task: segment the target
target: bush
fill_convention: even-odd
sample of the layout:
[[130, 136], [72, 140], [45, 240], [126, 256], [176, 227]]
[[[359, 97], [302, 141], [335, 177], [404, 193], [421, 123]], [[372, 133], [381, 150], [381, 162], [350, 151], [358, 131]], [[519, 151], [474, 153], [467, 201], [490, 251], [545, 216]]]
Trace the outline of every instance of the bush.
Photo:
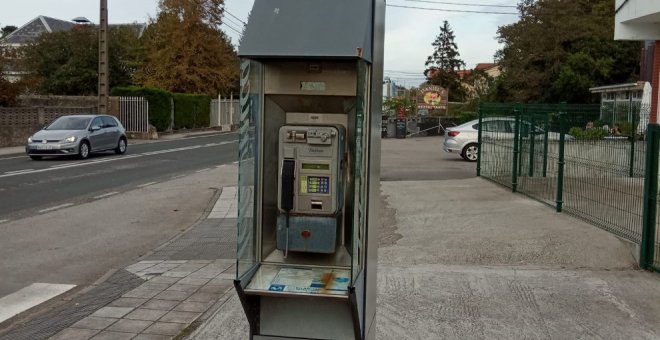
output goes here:
[[197, 95], [173, 93], [175, 112], [174, 117], [174, 125], [176, 129], [189, 129], [203, 127], [208, 127], [210, 124], [210, 108], [211, 98], [205, 95]]
[[149, 104], [149, 123], [156, 127], [157, 131], [165, 131], [169, 129], [171, 121], [171, 101], [172, 95], [170, 92], [160, 89], [131, 86], [129, 87], [116, 87], [111, 90], [110, 95], [113, 96], [121, 96], [142, 97], [146, 98]]
[[584, 130], [578, 127], [574, 127], [569, 130], [568, 134], [576, 138], [576, 140], [601, 140], [609, 135], [609, 131], [605, 129], [601, 128], [593, 128]]
[[468, 111], [462, 111], [457, 114], [459, 124], [460, 124], [468, 122], [472, 120], [478, 119], [478, 115], [476, 112]]

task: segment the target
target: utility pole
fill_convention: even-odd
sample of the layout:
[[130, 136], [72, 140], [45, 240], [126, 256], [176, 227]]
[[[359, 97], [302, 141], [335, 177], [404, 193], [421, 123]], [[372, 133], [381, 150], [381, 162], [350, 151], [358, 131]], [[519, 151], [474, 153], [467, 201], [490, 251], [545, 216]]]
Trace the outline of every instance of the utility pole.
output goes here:
[[98, 114], [108, 114], [108, 96], [109, 78], [108, 55], [107, 37], [108, 25], [108, 19], [107, 0], [100, 0], [100, 15], [99, 38], [99, 50], [98, 91]]

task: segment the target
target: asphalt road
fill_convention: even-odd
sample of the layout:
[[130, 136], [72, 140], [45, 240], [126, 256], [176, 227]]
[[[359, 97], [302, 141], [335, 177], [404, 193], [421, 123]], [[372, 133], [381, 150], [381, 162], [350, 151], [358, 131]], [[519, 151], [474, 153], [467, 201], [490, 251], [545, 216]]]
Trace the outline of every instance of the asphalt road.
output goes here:
[[117, 155], [110, 153], [97, 154], [84, 161], [73, 158], [49, 158], [39, 161], [34, 161], [25, 156], [0, 158], [0, 221], [6, 222], [35, 214], [47, 212], [59, 207], [75, 205], [96, 199], [101, 195], [109, 195], [121, 192], [134, 187], [164, 180], [182, 174], [233, 162], [237, 160], [237, 134], [231, 133], [161, 141], [150, 143], [129, 145], [125, 155]]

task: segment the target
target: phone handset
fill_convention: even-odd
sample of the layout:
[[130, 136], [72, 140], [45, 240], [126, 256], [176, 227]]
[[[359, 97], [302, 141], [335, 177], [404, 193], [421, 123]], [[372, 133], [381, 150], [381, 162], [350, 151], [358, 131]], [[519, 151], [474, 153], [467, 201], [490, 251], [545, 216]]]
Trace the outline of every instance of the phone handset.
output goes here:
[[282, 164], [281, 193], [280, 201], [281, 203], [281, 209], [285, 211], [286, 215], [286, 237], [284, 255], [285, 259], [287, 257], [289, 240], [289, 216], [290, 212], [293, 208], [294, 196], [295, 164], [295, 160], [291, 159], [284, 159]]

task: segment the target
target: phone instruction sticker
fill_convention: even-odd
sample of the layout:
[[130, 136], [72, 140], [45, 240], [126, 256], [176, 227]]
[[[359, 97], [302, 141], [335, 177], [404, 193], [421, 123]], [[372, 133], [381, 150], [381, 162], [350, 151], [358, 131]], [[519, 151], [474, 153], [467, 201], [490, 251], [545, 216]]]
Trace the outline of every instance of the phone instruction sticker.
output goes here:
[[350, 280], [348, 271], [329, 269], [313, 269], [291, 268], [281, 268], [276, 276], [272, 280], [268, 290], [272, 291], [302, 293], [315, 294], [332, 294], [337, 295], [344, 294], [348, 291], [348, 287]]

